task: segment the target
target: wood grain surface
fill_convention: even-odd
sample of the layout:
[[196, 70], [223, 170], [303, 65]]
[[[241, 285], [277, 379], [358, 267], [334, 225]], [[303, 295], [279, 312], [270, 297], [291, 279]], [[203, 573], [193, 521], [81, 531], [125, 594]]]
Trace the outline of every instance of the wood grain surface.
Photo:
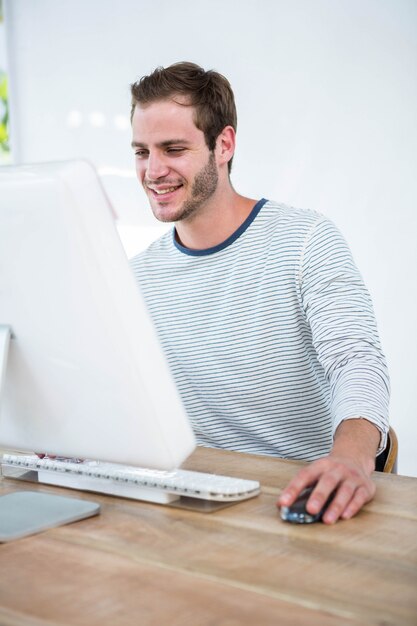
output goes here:
[[260, 496], [209, 514], [4, 479], [0, 482], [0, 493], [30, 489], [67, 495], [100, 502], [102, 515], [0, 546], [0, 626], [83, 625], [197, 626], [348, 625], [367, 624], [400, 626], [417, 625], [417, 479], [388, 475], [375, 475], [378, 489], [375, 499], [354, 519], [331, 526], [320, 524], [298, 526], [280, 521], [275, 504], [278, 494], [301, 463], [200, 448], [184, 464], [185, 468], [260, 480], [263, 489]]

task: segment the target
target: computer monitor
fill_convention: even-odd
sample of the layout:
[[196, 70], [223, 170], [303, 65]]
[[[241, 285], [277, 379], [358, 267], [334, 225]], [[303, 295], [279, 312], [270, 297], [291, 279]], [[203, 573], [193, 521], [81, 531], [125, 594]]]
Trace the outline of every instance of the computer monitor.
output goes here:
[[117, 233], [110, 206], [93, 166], [83, 161], [0, 167], [0, 325], [10, 325], [12, 333], [0, 399], [0, 448], [100, 460], [159, 469], [172, 469], [179, 466], [195, 448], [195, 439], [150, 318]]

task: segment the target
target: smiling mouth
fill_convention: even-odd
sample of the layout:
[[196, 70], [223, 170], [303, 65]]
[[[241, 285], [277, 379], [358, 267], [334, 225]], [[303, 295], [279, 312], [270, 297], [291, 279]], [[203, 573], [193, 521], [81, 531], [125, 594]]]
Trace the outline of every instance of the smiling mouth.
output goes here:
[[148, 189], [158, 196], [162, 196], [173, 192], [182, 187], [181, 183], [180, 185], [163, 188], [159, 188], [148, 186]]

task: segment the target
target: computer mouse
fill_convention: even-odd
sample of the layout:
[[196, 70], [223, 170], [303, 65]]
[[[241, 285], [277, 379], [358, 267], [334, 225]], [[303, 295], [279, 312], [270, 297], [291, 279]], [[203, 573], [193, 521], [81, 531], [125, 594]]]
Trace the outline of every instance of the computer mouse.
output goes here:
[[307, 524], [320, 521], [325, 511], [334, 497], [336, 491], [332, 492], [322, 509], [316, 514], [310, 514], [306, 509], [307, 502], [316, 485], [312, 485], [303, 490], [293, 504], [289, 506], [282, 506], [280, 509], [280, 515], [283, 520], [288, 522], [302, 524]]

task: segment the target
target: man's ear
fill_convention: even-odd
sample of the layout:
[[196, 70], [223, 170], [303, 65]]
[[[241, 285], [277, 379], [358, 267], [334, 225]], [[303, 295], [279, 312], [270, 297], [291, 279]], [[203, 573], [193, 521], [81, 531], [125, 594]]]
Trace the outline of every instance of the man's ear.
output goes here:
[[236, 142], [236, 135], [235, 131], [232, 126], [226, 126], [222, 131], [217, 138], [216, 142], [216, 146], [217, 160], [219, 165], [226, 164], [230, 161], [234, 154]]

